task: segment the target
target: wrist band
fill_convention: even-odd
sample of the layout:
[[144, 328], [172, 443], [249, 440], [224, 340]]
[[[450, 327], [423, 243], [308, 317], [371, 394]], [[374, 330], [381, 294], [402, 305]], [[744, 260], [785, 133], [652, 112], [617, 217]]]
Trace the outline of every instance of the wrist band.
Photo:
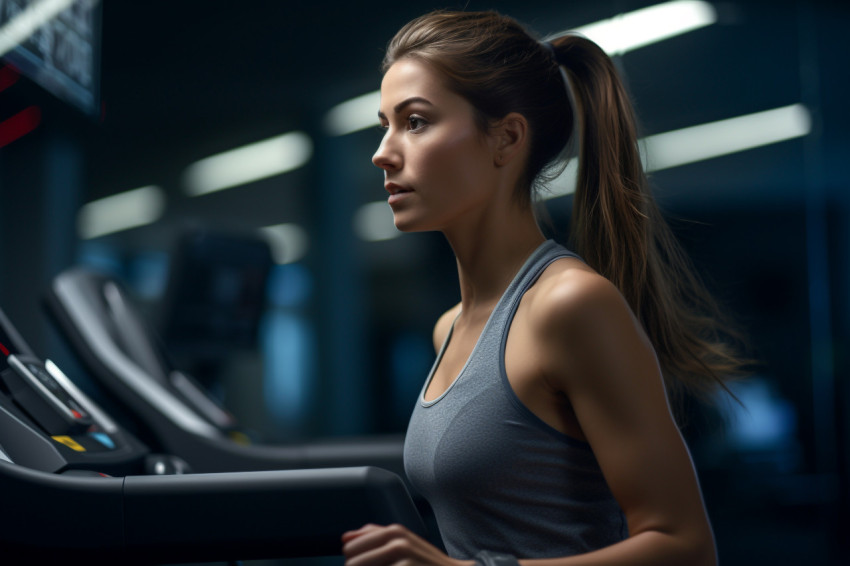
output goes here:
[[519, 562], [515, 556], [508, 554], [498, 553], [484, 550], [478, 553], [474, 556], [475, 563], [481, 566], [519, 566]]

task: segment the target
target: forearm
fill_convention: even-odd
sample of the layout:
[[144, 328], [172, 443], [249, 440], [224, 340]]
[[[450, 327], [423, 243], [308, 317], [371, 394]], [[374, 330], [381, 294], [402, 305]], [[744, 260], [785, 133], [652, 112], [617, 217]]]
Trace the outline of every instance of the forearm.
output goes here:
[[545, 559], [523, 559], [519, 561], [521, 566], [608, 566], [612, 565], [623, 566], [717, 566], [717, 556], [712, 534], [691, 537], [669, 534], [659, 531], [649, 530], [630, 537], [616, 544], [588, 553], [569, 557]]

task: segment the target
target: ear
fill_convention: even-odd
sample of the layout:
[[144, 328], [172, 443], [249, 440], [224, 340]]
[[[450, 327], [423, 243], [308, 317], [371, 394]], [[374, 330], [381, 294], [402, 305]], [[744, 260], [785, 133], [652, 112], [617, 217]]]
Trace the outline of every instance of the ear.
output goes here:
[[493, 147], [493, 159], [496, 166], [504, 166], [524, 155], [524, 151], [529, 141], [529, 127], [526, 118], [519, 113], [513, 112], [507, 115], [490, 128], [490, 135]]

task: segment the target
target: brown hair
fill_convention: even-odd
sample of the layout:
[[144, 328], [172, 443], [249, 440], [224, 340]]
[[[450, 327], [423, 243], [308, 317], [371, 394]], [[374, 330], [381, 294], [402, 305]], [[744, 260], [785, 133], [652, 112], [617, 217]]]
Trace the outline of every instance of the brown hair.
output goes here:
[[475, 109], [479, 128], [486, 132], [491, 123], [513, 111], [522, 114], [529, 123], [530, 145], [528, 162], [517, 191], [517, 200], [524, 206], [531, 205], [534, 183], [556, 170], [573, 131], [574, 114], [559, 64], [569, 76], [579, 125], [579, 164], [571, 227], [571, 246], [593, 268], [617, 286], [641, 322], [656, 351], [671, 394], [676, 397], [685, 392], [707, 393], [739, 370], [742, 364], [725, 341], [728, 334], [716, 305], [700, 281], [655, 204], [640, 159], [636, 123], [631, 103], [612, 61], [596, 43], [577, 35], [567, 35], [551, 41], [551, 49], [531, 36], [517, 21], [495, 12], [455, 12], [437, 11], [411, 21], [390, 42], [383, 63], [384, 73], [396, 61], [407, 57], [425, 61], [443, 74], [448, 88], [467, 99]]

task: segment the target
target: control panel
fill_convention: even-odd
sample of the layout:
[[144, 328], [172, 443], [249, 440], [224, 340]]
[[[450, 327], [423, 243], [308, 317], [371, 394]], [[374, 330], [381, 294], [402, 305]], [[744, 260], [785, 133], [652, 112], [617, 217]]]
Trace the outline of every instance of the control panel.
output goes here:
[[0, 312], [0, 444], [2, 451], [1, 459], [37, 470], [55, 473], [73, 470], [89, 470], [108, 474], [123, 475], [144, 472], [148, 449], [128, 433], [123, 430], [69, 379], [54, 362], [36, 357], [6, 317]]

